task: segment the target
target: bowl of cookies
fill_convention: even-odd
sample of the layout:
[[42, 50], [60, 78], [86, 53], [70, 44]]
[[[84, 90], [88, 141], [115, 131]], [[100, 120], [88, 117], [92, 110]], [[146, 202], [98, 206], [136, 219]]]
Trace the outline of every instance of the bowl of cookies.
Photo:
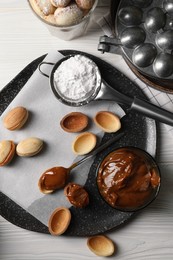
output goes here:
[[45, 24], [49, 31], [52, 35], [64, 40], [71, 40], [79, 37], [85, 34], [87, 29], [93, 13], [97, 5], [98, 0], [28, 0], [29, 5], [36, 16]]

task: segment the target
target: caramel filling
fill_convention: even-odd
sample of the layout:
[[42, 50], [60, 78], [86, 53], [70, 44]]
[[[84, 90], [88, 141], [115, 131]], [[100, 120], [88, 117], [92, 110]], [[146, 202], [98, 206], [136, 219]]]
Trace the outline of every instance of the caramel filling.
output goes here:
[[154, 197], [155, 193], [155, 189], [159, 186], [160, 182], [160, 177], [157, 166], [152, 162], [150, 157], [146, 154], [139, 150], [134, 148], [122, 148], [109, 154], [103, 161], [100, 166], [98, 173], [97, 182], [99, 190], [104, 199], [112, 206], [124, 209], [131, 209], [141, 207], [149, 202]]

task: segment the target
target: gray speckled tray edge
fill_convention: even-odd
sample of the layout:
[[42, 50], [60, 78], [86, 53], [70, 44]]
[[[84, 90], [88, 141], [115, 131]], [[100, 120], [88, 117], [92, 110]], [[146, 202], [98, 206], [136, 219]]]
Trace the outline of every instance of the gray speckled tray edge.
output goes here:
[[[89, 177], [85, 186], [89, 190], [91, 197], [94, 197], [93, 202], [91, 198], [90, 206], [85, 209], [79, 210], [71, 206], [71, 210], [73, 218], [69, 228], [65, 234], [75, 236], [88, 236], [102, 233], [121, 226], [134, 217], [135, 213], [133, 212], [123, 212], [117, 211], [108, 206], [99, 196], [95, 181], [95, 172], [99, 162], [105, 155], [109, 151], [117, 147], [128, 145], [133, 145], [142, 148], [146, 150], [146, 139], [148, 138], [146, 134], [146, 126], [148, 123], [145, 117], [140, 116], [135, 113], [129, 113], [124, 123], [126, 128], [128, 128], [128, 132], [123, 139], [122, 139], [108, 149], [97, 156], [90, 170]], [[22, 208], [1, 192], [0, 193], [0, 214], [10, 222], [22, 228], [33, 231], [44, 233], [49, 233], [48, 228]], [[102, 76], [108, 83], [112, 85], [118, 82], [121, 84], [116, 85], [117, 89], [125, 93], [129, 94], [129, 91], [132, 95], [136, 94], [144, 99], [145, 97], [140, 89], [120, 72], [109, 64], [94, 56], [76, 51], [72, 50], [64, 50], [60, 52], [64, 55], [75, 54], [80, 53], [88, 56], [96, 62], [100, 69]], [[0, 93], [0, 116], [6, 108], [19, 92], [36, 69], [39, 63], [44, 59], [45, 55], [43, 55], [30, 63], [11, 81], [6, 85]], [[140, 126], [140, 130], [136, 141], [136, 131], [132, 128], [136, 127], [136, 122], [138, 122]], [[102, 142], [104, 142], [111, 137], [109, 135], [105, 135]], [[152, 127], [155, 131], [156, 126], [155, 122], [151, 121]], [[86, 216], [89, 216], [88, 221], [86, 221]], [[155, 136], [154, 144], [156, 144], [156, 138]], [[102, 213], [106, 211], [106, 216]], [[129, 126], [129, 122], [133, 123]], [[128, 85], [128, 88], [123, 86]], [[137, 132], [139, 132], [138, 128]], [[156, 146], [155, 151], [156, 153]]]

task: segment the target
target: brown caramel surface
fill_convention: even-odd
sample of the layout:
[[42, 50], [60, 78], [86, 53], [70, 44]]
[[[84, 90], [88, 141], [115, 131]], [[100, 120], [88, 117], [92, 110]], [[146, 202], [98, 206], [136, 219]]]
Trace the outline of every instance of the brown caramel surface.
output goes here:
[[130, 210], [142, 207], [144, 205], [154, 198], [155, 193], [155, 189], [159, 186], [160, 182], [160, 177], [157, 166], [151, 159], [149, 155], [140, 150], [136, 148], [121, 148], [107, 155], [101, 164], [99, 168], [97, 179], [97, 184], [100, 192], [103, 197], [111, 206], [116, 207], [122, 209]]
[[59, 166], [61, 167], [54, 167], [49, 169], [45, 172], [44, 172], [40, 178], [39, 182], [39, 186], [42, 191], [46, 191], [45, 190], [49, 191], [58, 189], [64, 187], [68, 178], [68, 176], [69, 170], [66, 168]]
[[65, 187], [64, 192], [64, 193], [68, 199], [70, 203], [76, 207], [81, 208], [86, 207], [89, 203], [89, 196], [87, 192], [81, 185], [73, 183], [70, 183]]

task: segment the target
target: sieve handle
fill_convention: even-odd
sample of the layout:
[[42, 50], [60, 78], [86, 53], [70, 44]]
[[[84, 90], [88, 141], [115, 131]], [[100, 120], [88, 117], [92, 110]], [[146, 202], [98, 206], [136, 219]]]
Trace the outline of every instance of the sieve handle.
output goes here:
[[163, 123], [167, 124], [171, 126], [173, 126], [173, 113], [166, 110], [153, 104], [152, 104], [145, 100], [140, 99], [136, 97], [134, 97], [134, 99], [131, 105], [131, 110], [134, 110], [143, 114], [144, 115], [159, 121]]
[[43, 62], [45, 61], [41, 62], [38, 66], [39, 72], [44, 76], [49, 78], [49, 75], [45, 73], [41, 70], [42, 65], [49, 65], [54, 66], [55, 64], [56, 63], [47, 62]]

